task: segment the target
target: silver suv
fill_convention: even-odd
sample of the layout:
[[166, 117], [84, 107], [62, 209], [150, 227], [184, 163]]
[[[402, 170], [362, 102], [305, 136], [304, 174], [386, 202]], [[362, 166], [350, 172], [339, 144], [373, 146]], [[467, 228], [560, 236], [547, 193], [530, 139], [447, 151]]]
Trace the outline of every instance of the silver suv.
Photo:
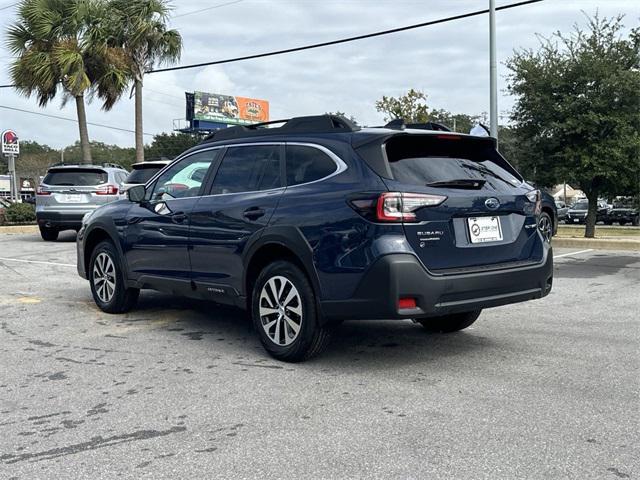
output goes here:
[[52, 166], [48, 171], [37, 191], [36, 198], [36, 216], [42, 238], [46, 241], [56, 241], [59, 231], [72, 229], [77, 231], [81, 228], [84, 215], [91, 212], [96, 208], [119, 199], [119, 185], [123, 183], [128, 175], [127, 171], [118, 165], [113, 164], [97, 165], [72, 165], [67, 164]]

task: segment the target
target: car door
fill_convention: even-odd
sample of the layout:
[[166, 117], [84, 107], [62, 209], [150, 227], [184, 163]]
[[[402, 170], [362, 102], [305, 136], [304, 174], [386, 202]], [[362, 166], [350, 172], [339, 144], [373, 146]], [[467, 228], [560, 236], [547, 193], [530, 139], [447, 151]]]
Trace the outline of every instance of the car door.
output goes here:
[[189, 220], [191, 212], [201, 195], [207, 173], [211, 168], [217, 153], [214, 149], [188, 155], [164, 171], [147, 187], [144, 201], [131, 207], [127, 218], [125, 255], [131, 277], [157, 289], [180, 294], [189, 293], [191, 269], [188, 250], [189, 238]]
[[238, 294], [242, 291], [243, 253], [249, 242], [259, 236], [268, 223], [284, 190], [283, 175], [284, 144], [257, 144], [246, 146], [229, 146], [221, 154], [221, 161], [205, 195], [200, 198], [191, 215], [191, 228], [190, 232], [192, 279], [203, 297], [213, 299], [222, 303], [234, 303]]

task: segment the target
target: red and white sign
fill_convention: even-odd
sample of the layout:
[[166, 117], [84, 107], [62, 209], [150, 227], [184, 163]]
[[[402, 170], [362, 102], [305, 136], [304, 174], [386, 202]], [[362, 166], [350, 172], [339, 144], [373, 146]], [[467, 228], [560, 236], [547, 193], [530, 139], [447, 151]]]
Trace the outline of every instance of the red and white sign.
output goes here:
[[19, 140], [17, 135], [14, 131], [10, 130], [6, 130], [2, 133], [1, 144], [1, 148], [2, 154], [9, 155], [19, 155]]

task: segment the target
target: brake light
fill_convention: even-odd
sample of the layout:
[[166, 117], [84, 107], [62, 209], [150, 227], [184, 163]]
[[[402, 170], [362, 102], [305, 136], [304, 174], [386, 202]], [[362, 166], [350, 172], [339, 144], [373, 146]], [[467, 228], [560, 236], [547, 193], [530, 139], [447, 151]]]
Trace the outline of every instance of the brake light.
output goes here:
[[534, 190], [529, 192], [525, 195], [530, 202], [535, 203], [535, 215], [539, 215], [541, 212], [541, 194], [540, 190]]
[[404, 298], [400, 298], [398, 304], [398, 308], [399, 310], [406, 309], [413, 309], [417, 308], [417, 304], [415, 298], [411, 297], [406, 297]]
[[52, 192], [46, 190], [41, 186], [39, 186], [36, 191], [36, 195], [51, 195]]
[[378, 221], [391, 222], [417, 222], [415, 211], [421, 208], [440, 205], [446, 200], [446, 196], [439, 195], [411, 193], [387, 192], [382, 194], [378, 197], [376, 211], [376, 218]]
[[106, 185], [97, 189], [95, 192], [98, 195], [114, 195], [118, 194], [118, 187], [114, 185]]

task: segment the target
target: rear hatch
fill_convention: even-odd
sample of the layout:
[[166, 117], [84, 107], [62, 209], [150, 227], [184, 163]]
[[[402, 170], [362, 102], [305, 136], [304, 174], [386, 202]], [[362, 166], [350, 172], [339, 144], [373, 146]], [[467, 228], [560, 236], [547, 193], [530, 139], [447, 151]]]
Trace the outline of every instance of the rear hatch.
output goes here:
[[44, 178], [38, 194], [38, 203], [46, 207], [57, 207], [70, 209], [87, 207], [108, 202], [110, 196], [114, 194], [114, 186], [108, 184], [108, 173], [104, 170], [99, 168], [83, 167], [71, 168], [51, 168]]
[[402, 222], [408, 241], [427, 269], [435, 273], [452, 274], [530, 264], [541, 260], [543, 253], [542, 239], [537, 231], [536, 210], [540, 208], [539, 194], [532, 192], [512, 166], [496, 151], [494, 141], [489, 138], [440, 134], [399, 134], [386, 140], [384, 147], [391, 177], [384, 180], [390, 192], [425, 194], [441, 199], [441, 203], [415, 209], [414, 220]]

